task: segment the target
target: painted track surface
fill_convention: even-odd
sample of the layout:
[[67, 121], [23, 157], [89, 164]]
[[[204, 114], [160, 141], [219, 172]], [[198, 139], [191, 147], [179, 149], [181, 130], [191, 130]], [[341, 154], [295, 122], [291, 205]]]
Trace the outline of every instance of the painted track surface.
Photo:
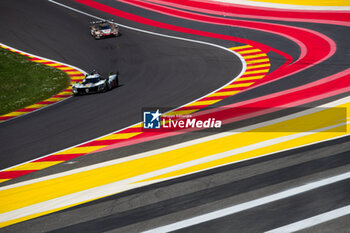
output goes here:
[[[240, 72], [240, 61], [231, 54], [211, 47], [175, 40], [162, 38], [128, 30], [124, 30], [124, 35], [117, 38], [95, 41], [88, 35], [87, 26], [91, 19], [85, 16], [74, 14], [46, 1], [23, 1], [22, 8], [18, 10], [18, 5], [12, 1], [4, 1], [3, 4], [8, 13], [1, 16], [2, 41], [16, 48], [46, 57], [73, 64], [85, 70], [96, 69], [106, 73], [110, 71], [119, 70], [122, 87], [101, 95], [91, 95], [67, 100], [57, 106], [3, 124], [0, 134], [1, 139], [1, 169], [48, 154], [97, 137], [140, 121], [141, 108], [145, 106], [168, 106], [175, 107], [204, 95], [228, 82]], [[15, 20], [10, 12], [17, 12], [26, 20], [20, 21]], [[220, 78], [212, 79], [213, 75]], [[16, 40], [12, 38], [21, 38]]]
[[[11, 229], [22, 229], [27, 226], [31, 226], [34, 231], [42, 230], [46, 231], [55, 229], [59, 231], [74, 232], [85, 230], [98, 231], [118, 230], [124, 232], [138, 231], [171, 222], [177, 219], [185, 218], [215, 209], [219, 206], [224, 206], [242, 202], [254, 197], [275, 192], [294, 185], [321, 178], [348, 170], [348, 162], [346, 154], [348, 153], [348, 138], [343, 138], [334, 142], [318, 145], [278, 154], [272, 157], [214, 170], [127, 192], [121, 195], [113, 196], [80, 206], [55, 214], [36, 219], [16, 226]], [[320, 190], [320, 194], [309, 193], [294, 199], [288, 199], [287, 203], [274, 203], [278, 206], [265, 206], [260, 210], [255, 208], [252, 213], [247, 212], [241, 215], [235, 216], [205, 225], [198, 226], [187, 231], [213, 231], [212, 227], [221, 232], [234, 232], [233, 227], [242, 233], [242, 228], [247, 230], [247, 232], [268, 230], [285, 223], [296, 221], [300, 218], [311, 216], [335, 207], [349, 203], [347, 199], [343, 198], [348, 186], [346, 182], [338, 186], [330, 187]], [[97, 161], [103, 156], [111, 158], [117, 154], [122, 154], [123, 151], [116, 150], [97, 154], [92, 157]], [[286, 206], [286, 209], [291, 210], [287, 205], [300, 206], [295, 213], [282, 218], [284, 211], [279, 206]], [[126, 154], [134, 153], [141, 148], [126, 148]], [[315, 195], [319, 196], [311, 204], [305, 205], [306, 200], [314, 199]], [[279, 209], [267, 216], [268, 209]], [[160, 145], [142, 145], [148, 148], [156, 147]], [[288, 86], [280, 85], [276, 88], [287, 88]], [[77, 166], [81, 166], [84, 162], [80, 160]], [[44, 227], [42, 222], [51, 223]], [[278, 224], [275, 219], [282, 219]], [[317, 74], [309, 78], [317, 78]], [[57, 224], [57, 216], [61, 221]], [[85, 163], [91, 163], [94, 161], [85, 161]], [[258, 210], [260, 214], [253, 213]], [[99, 213], [92, 216], [91, 213]], [[264, 214], [264, 218], [258, 217]], [[62, 170], [68, 169], [61, 167]]]

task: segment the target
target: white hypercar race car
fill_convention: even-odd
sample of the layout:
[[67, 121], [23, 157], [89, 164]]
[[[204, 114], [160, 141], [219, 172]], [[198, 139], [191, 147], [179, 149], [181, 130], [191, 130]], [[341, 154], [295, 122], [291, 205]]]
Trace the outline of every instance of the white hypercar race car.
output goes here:
[[99, 73], [95, 72], [92, 73], [86, 76], [82, 82], [75, 83], [72, 85], [72, 89], [73, 95], [87, 94], [91, 93], [104, 92], [116, 87], [119, 86], [119, 78], [118, 80], [119, 73], [113, 74], [115, 73], [109, 73], [107, 77], [103, 78]]

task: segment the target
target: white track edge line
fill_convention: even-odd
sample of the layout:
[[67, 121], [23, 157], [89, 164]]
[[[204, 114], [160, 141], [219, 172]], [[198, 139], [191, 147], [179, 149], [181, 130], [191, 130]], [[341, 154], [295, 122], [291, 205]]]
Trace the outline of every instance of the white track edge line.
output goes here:
[[266, 232], [264, 233], [287, 233], [299, 231], [308, 228], [336, 219], [350, 214], [350, 205], [349, 205], [329, 211], [312, 217], [298, 221], [294, 223], [289, 224]]
[[219, 210], [180, 221], [167, 225], [156, 228], [142, 232], [145, 233], [157, 233], [173, 231], [181, 229], [202, 223], [219, 218], [223, 217], [243, 211], [249, 209], [283, 199], [287, 198], [309, 191], [334, 183], [345, 180], [350, 178], [350, 172], [349, 172], [334, 176], [328, 178], [313, 182], [293, 188], [280, 192], [250, 201], [239, 204]]

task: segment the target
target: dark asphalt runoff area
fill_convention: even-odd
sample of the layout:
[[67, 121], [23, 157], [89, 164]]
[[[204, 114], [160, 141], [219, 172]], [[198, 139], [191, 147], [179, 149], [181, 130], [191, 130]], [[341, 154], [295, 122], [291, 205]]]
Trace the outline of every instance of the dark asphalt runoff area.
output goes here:
[[[89, 34], [88, 27], [89, 17], [62, 8], [44, 0], [3, 0], [0, 5], [4, 14], [0, 14], [0, 30], [0, 42], [28, 52], [74, 65], [85, 70], [95, 69], [108, 72], [119, 70], [122, 86], [108, 93], [72, 98], [54, 106], [0, 125], [0, 166], [3, 168], [83, 142], [140, 121], [141, 108], [145, 106], [178, 106], [218, 88], [240, 72], [241, 66], [239, 60], [231, 54], [214, 47], [154, 36], [121, 28], [121, 37], [95, 41]], [[124, 192], [3, 228], [1, 232], [141, 232], [225, 208], [350, 171], [350, 136], [341, 138], [217, 168]], [[177, 232], [264, 232], [330, 211], [350, 204], [350, 184], [348, 179], [287, 198], [179, 230]], [[283, 22], [296, 26], [301, 26], [319, 31], [334, 39], [339, 48], [331, 59], [311, 69], [224, 100], [220, 105], [234, 103], [303, 84], [343, 70], [349, 58], [349, 29], [344, 27], [313, 24]], [[224, 34], [228, 34], [261, 42], [290, 54], [296, 59], [299, 53], [296, 45], [285, 39], [267, 33], [238, 28], [231, 28], [182, 20], [136, 8], [116, 1], [111, 2], [100, 0], [122, 10], [164, 22]], [[199, 133], [178, 136], [92, 154], [85, 156], [15, 179], [11, 183], [40, 177], [171, 145], [207, 135]], [[302, 231], [319, 233], [332, 232], [350, 232], [350, 216], [345, 216]], [[156, 32], [214, 43], [229, 47], [238, 46], [230, 42], [183, 34], [147, 26], [121, 19], [115, 19], [123, 24]], [[60, 2], [92, 14], [106, 18], [111, 16], [83, 6], [73, 1], [60, 0]], [[273, 67], [283, 61], [275, 54], [269, 54]], [[316, 103], [320, 104], [349, 95], [344, 94]], [[19, 13], [24, 20], [15, 20]]]

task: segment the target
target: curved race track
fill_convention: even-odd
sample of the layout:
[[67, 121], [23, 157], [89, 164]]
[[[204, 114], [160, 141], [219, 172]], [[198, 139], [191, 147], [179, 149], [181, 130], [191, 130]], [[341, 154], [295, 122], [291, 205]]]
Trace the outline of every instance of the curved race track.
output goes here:
[[[239, 59], [227, 51], [206, 45], [174, 39], [165, 38], [121, 28], [122, 35], [117, 38], [112, 38], [96, 41], [89, 35], [88, 25], [92, 18], [66, 10], [45, 0], [19, 1], [6, 0], [1, 3], [2, 13], [0, 17], [1, 42], [18, 49], [73, 65], [87, 71], [95, 69], [103, 73], [114, 71], [120, 71], [121, 87], [107, 93], [73, 98], [41, 111], [1, 124], [0, 139], [1, 169], [23, 162], [72, 146], [139, 122], [141, 118], [141, 107], [152, 106], [177, 107], [200, 97], [222, 86], [238, 75], [241, 70], [241, 64]], [[20, 14], [21, 20], [16, 20]]]
[[[90, 18], [45, 1], [15, 1], [6, 0], [1, 3], [7, 13], [0, 16], [1, 42], [25, 51], [71, 64], [86, 70], [94, 68], [102, 70], [118, 69], [121, 73], [122, 87], [101, 95], [92, 95], [70, 99], [44, 110], [1, 124], [1, 168], [7, 167], [102, 135], [139, 121], [141, 106], [178, 106], [204, 95], [228, 82], [240, 72], [241, 66], [237, 58], [223, 50], [203, 45], [149, 35], [122, 28], [122, 37], [96, 41], [92, 39], [85, 28]], [[350, 175], [349, 136], [344, 137], [280, 152], [238, 163], [231, 163], [183, 176], [147, 185], [147, 180], [142, 182], [146, 185], [109, 196], [6, 227], [4, 231], [15, 232], [139, 232], [152, 229], [165, 230], [157, 227], [167, 226], [177, 232], [263, 232], [291, 224], [344, 207], [349, 212], [350, 198], [349, 178], [328, 183], [323, 180], [342, 174]], [[348, 69], [349, 53], [349, 27], [346, 13], [330, 15], [334, 21], [316, 21], [321, 15], [310, 13], [304, 20], [302, 13], [287, 13], [283, 21], [276, 20], [275, 12], [267, 12], [272, 17], [266, 18], [263, 10], [241, 11], [235, 8], [231, 12], [219, 4], [215, 6], [189, 1], [182, 5], [176, 0], [159, 1], [149, 0], [155, 6], [148, 5], [143, 1], [126, 0], [120, 1], [97, 0], [118, 10], [168, 24], [204, 31], [227, 38], [243, 38], [271, 50], [267, 51], [272, 65], [269, 77], [276, 80], [227, 98], [215, 105], [240, 104], [252, 99], [272, 105], [280, 99], [290, 101], [282, 91], [307, 84], [341, 72]], [[94, 153], [12, 180], [8, 184], [20, 184], [25, 194], [36, 196], [36, 190], [29, 189], [34, 186], [40, 190], [48, 190], [53, 187], [36, 186], [34, 178], [49, 179], [42, 184], [51, 184], [51, 179], [45, 176], [88, 166], [119, 158], [127, 159], [132, 155], [184, 142], [207, 135], [203, 134], [187, 134]], [[156, 32], [211, 42], [227, 47], [240, 46], [238, 42], [171, 31], [117, 17], [116, 22]], [[65, 180], [65, 184], [80, 186], [86, 184], [79, 177], [96, 181], [132, 174], [131, 170], [123, 172], [101, 168], [100, 172], [93, 173], [97, 178], [88, 175], [90, 171], [65, 176], [74, 180]], [[298, 224], [306, 232], [340, 232], [350, 228], [348, 214], [305, 230], [307, 223], [303, 222]], [[294, 99], [300, 98], [302, 106], [315, 106], [348, 96], [350, 90], [345, 87], [343, 91], [307, 102], [302, 96], [292, 95]], [[109, 18], [113, 16], [76, 2], [91, 3], [90, 0], [60, 0], [59, 2], [100, 17]], [[244, 22], [234, 21], [236, 27], [225, 25], [237, 19], [266, 23], [275, 23], [279, 25], [262, 31], [237, 25]], [[208, 149], [219, 150], [221, 146], [238, 143], [250, 136], [239, 136], [236, 140], [206, 148], [194, 147], [199, 151], [189, 150], [192, 154], [203, 153]], [[286, 26], [303, 29], [304, 35], [286, 30], [287, 35], [295, 34], [295, 38], [268, 32], [268, 30], [284, 30]], [[294, 188], [299, 191], [294, 195], [278, 199], [272, 198]], [[45, 208], [46, 195], [38, 205], [27, 205], [36, 211]], [[306, 190], [305, 185], [311, 182], [324, 182], [320, 187]], [[173, 7], [165, 14], [155, 11], [164, 4]], [[218, 217], [217, 211], [227, 210], [228, 206], [239, 209]], [[12, 10], [23, 16], [23, 21], [13, 20]], [[296, 72], [279, 80], [278, 72]], [[278, 92], [277, 98], [270, 101], [265, 95]], [[308, 41], [308, 35], [318, 40], [320, 45]], [[174, 227], [172, 223], [188, 224], [186, 228]], [[260, 14], [261, 19], [251, 18], [250, 14]], [[277, 68], [293, 59], [293, 64]], [[181, 158], [181, 148], [173, 153]], [[72, 191], [73, 199], [82, 194]], [[202, 221], [195, 222], [195, 216], [201, 216]], [[186, 14], [178, 10], [182, 7], [188, 10]], [[274, 118], [284, 113], [278, 113], [267, 117]], [[338, 90], [336, 85], [325, 89]], [[27, 186], [20, 181], [34, 182]], [[201, 16], [191, 14], [195, 11], [201, 12]], [[272, 201], [262, 201], [267, 195]], [[59, 204], [61, 196], [54, 200]], [[159, 155], [173, 155], [165, 152]]]

